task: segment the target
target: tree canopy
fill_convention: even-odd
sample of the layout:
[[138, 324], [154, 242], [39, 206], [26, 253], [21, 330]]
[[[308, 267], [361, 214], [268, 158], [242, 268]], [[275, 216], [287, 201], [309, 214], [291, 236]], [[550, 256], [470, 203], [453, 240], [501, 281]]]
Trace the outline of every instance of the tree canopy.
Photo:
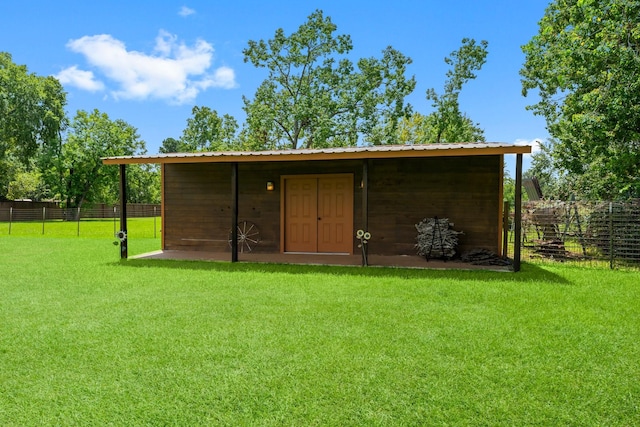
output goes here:
[[187, 120], [187, 124], [180, 139], [171, 138], [167, 138], [163, 141], [159, 151], [163, 153], [210, 151], [219, 151], [239, 149], [240, 141], [238, 134], [239, 125], [233, 116], [226, 114], [221, 117], [217, 111], [205, 106], [194, 106], [192, 109], [192, 116]]
[[338, 27], [318, 9], [295, 32], [288, 36], [279, 28], [271, 40], [250, 41], [244, 51], [245, 61], [268, 71], [268, 76], [258, 88], [252, 101], [244, 97], [247, 122], [245, 140], [250, 142], [252, 149], [301, 148], [355, 145], [359, 142], [379, 144], [394, 142], [398, 120], [409, 113], [410, 107], [404, 104], [404, 98], [415, 89], [415, 79], [405, 77], [406, 68], [412, 60], [390, 46], [385, 49], [381, 58], [364, 58], [357, 61], [357, 66], [346, 56], [352, 49], [351, 36], [334, 34]]
[[227, 114], [220, 117], [217, 111], [205, 106], [203, 107], [195, 106], [192, 110], [192, 117], [187, 120], [187, 125], [183, 132], [181, 139], [181, 143], [185, 145], [187, 151], [220, 151], [233, 149], [237, 143], [237, 137], [238, 125], [236, 119]]
[[11, 55], [5, 52], [0, 52], [0, 156], [8, 150], [14, 150], [15, 155], [25, 163], [34, 155], [39, 145], [51, 143], [58, 141], [65, 122], [65, 113], [66, 95], [58, 80], [50, 76], [44, 77], [29, 73], [26, 66], [13, 64]]
[[66, 95], [60, 83], [54, 77], [44, 77], [28, 72], [27, 66], [14, 64], [10, 53], [0, 52], [0, 196], [7, 194], [9, 182], [19, 173], [28, 172], [33, 165], [33, 160], [39, 148], [48, 144], [59, 144], [61, 130], [65, 128], [66, 118], [64, 108], [66, 104]]
[[82, 207], [84, 203], [101, 202], [113, 202], [117, 200], [118, 194], [117, 186], [118, 180], [117, 176], [118, 172], [117, 168], [102, 166], [101, 157], [134, 155], [145, 153], [145, 143], [141, 141], [136, 129], [121, 119], [111, 120], [107, 114], [94, 109], [91, 113], [79, 110], [69, 126], [66, 142], [62, 145], [59, 158], [51, 158], [46, 173], [48, 183], [59, 196], [64, 197], [66, 207]]
[[539, 25], [539, 32], [522, 48], [527, 58], [521, 71], [524, 96], [536, 88], [541, 100], [530, 107], [536, 114], [544, 116], [550, 133], [554, 139], [552, 157], [555, 167], [568, 175], [578, 197], [621, 199], [640, 196], [640, 175], [637, 168], [640, 163], [640, 2], [625, 0], [556, 0], [549, 5]]
[[403, 143], [428, 143], [484, 141], [484, 131], [465, 114], [460, 111], [459, 100], [460, 93], [465, 83], [476, 78], [475, 72], [481, 69], [486, 61], [488, 42], [483, 40], [478, 45], [474, 39], [464, 38], [460, 48], [445, 58], [445, 63], [452, 67], [447, 72], [443, 93], [439, 94], [432, 88], [428, 89], [426, 93], [427, 100], [431, 101], [434, 111], [427, 115], [416, 112], [411, 116], [402, 120], [399, 130], [399, 141]]

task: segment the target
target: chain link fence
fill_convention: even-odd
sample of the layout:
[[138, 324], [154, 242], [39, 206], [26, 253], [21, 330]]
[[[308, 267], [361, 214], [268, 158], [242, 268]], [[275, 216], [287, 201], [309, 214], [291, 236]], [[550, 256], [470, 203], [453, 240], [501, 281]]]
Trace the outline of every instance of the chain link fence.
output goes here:
[[542, 200], [523, 204], [522, 231], [522, 250], [523, 260], [542, 260], [607, 266], [611, 268], [622, 267], [640, 268], [640, 200], [628, 202], [604, 202], [546, 201]]

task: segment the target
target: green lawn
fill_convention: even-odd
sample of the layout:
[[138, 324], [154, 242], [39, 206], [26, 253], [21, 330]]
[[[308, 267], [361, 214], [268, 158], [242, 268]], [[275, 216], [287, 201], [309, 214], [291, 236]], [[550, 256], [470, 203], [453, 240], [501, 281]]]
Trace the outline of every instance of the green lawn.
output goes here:
[[[195, 426], [204, 425], [378, 426], [453, 425], [627, 426], [640, 425], [640, 281], [636, 272], [525, 264], [521, 273], [410, 270], [350, 267], [295, 266], [139, 260], [120, 261], [112, 238], [45, 238], [0, 235], [0, 426], [95, 425]], [[159, 239], [131, 239], [130, 254], [158, 249]]]
[[[0, 237], [5, 236], [33, 236], [56, 237], [113, 237], [120, 228], [119, 219], [83, 219], [78, 221], [46, 220], [45, 222], [39, 221], [4, 222], [0, 222]], [[160, 238], [161, 221], [159, 217], [147, 217], [145, 218], [129, 218], [127, 222], [128, 234], [133, 238]]]

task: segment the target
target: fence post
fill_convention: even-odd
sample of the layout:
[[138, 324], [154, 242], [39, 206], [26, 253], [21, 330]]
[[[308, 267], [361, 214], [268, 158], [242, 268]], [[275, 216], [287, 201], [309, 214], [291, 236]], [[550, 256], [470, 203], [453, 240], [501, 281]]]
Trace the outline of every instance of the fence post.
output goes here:
[[46, 207], [43, 207], [42, 222], [42, 235], [44, 235], [45, 231], [45, 223], [46, 211]]
[[609, 205], [609, 231], [610, 239], [609, 243], [610, 259], [610, 269], [614, 269], [614, 245], [613, 240], [614, 242], [613, 223], [613, 209], [612, 202], [610, 202]]
[[509, 222], [509, 218], [510, 210], [509, 201], [503, 201], [503, 238], [502, 244], [503, 246], [502, 255], [505, 260], [508, 256], [508, 244]]
[[79, 238], [80, 232], [80, 207], [78, 207], [77, 210], [77, 235]]
[[156, 237], [156, 208], [157, 207], [153, 206], [153, 210], [154, 224], [154, 240]]
[[11, 233], [12, 221], [13, 211], [13, 207], [10, 207], [9, 216], [9, 236]]
[[116, 234], [116, 206], [113, 206], [113, 236], [117, 235]]

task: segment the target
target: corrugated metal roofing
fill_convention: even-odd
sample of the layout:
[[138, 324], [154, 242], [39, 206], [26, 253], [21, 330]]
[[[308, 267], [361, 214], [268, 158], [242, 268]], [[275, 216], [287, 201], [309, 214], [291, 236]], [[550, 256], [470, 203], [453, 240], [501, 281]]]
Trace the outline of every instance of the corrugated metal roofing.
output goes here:
[[434, 144], [408, 145], [392, 145], [348, 147], [316, 149], [254, 151], [230, 151], [162, 154], [112, 157], [103, 158], [104, 164], [155, 163], [178, 163], [207, 162], [211, 163], [226, 162], [246, 162], [312, 160], [327, 160], [414, 157], [473, 156], [477, 155], [518, 154], [531, 153], [531, 146], [526, 145], [522, 146], [504, 143], [438, 143]]

